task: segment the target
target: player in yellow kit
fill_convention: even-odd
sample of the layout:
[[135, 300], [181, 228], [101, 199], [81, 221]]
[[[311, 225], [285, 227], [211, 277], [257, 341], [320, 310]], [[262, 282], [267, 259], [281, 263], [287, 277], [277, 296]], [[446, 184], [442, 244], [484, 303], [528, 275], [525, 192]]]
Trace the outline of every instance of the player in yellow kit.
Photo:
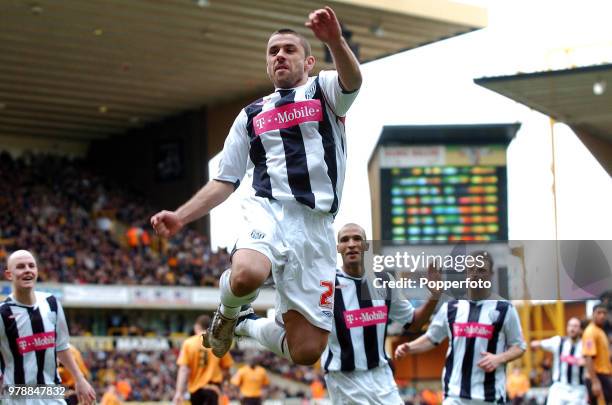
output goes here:
[[177, 361], [178, 369], [176, 392], [173, 401], [174, 405], [183, 404], [186, 387], [190, 394], [191, 405], [217, 405], [221, 392], [221, 384], [233, 362], [231, 355], [227, 353], [220, 359], [213, 355], [211, 350], [202, 346], [202, 334], [210, 324], [210, 318], [206, 315], [199, 316], [194, 325], [194, 335], [184, 341]]
[[[591, 404], [597, 404], [601, 403], [612, 404], [612, 365], [610, 360], [609, 343], [608, 338], [602, 328], [605, 324], [608, 312], [606, 306], [599, 304], [594, 307], [592, 321], [585, 329], [582, 339], [582, 354], [585, 359], [585, 363], [588, 374], [587, 385]], [[605, 402], [601, 401], [605, 398]]]
[[256, 365], [253, 361], [251, 363], [240, 368], [232, 378], [231, 383], [239, 387], [242, 399], [241, 400], [241, 405], [261, 405], [262, 403], [263, 387], [269, 385], [270, 382], [266, 371], [263, 367]]

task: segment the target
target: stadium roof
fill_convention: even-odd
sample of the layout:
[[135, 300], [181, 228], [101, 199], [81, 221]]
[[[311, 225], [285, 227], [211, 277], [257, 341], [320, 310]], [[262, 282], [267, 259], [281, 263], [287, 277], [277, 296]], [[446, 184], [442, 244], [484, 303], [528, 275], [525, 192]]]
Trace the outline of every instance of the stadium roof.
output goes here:
[[495, 144], [508, 145], [515, 136], [520, 127], [520, 123], [502, 123], [496, 124], [422, 125], [396, 125], [384, 126], [378, 140], [377, 145], [383, 145], [387, 146], [398, 145], [433, 145], [437, 144], [452, 145], [482, 145]]
[[528, 106], [570, 126], [607, 171], [612, 175], [612, 89], [605, 87], [612, 85], [612, 64], [596, 65], [562, 70], [475, 79], [475, 83], [487, 88]]
[[294, 27], [311, 38], [315, 57], [324, 61], [323, 47], [303, 25], [309, 11], [327, 4], [333, 6], [346, 28], [352, 32], [352, 42], [359, 45], [361, 61], [369, 61], [486, 26], [486, 9], [445, 0], [340, 0], [331, 1], [307, 0], [132, 0], [128, 1], [114, 0], [11, 0], [0, 3], [0, 135], [24, 135], [53, 137], [86, 141], [124, 132], [128, 129], [186, 110], [236, 99], [270, 89], [263, 64], [266, 40], [271, 32], [280, 27]]

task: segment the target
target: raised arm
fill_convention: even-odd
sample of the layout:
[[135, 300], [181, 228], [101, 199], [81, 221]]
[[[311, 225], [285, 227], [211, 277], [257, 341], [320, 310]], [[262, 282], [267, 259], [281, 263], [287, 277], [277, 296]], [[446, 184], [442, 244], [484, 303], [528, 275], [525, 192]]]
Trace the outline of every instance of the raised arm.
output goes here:
[[[416, 332], [420, 331], [422, 326], [429, 320], [441, 296], [441, 290], [430, 289], [431, 296], [426, 303], [422, 305], [415, 310], [414, 321], [407, 330], [411, 332]], [[440, 271], [432, 264], [428, 268], [427, 275], [428, 280], [436, 282], [441, 280]]]
[[432, 296], [426, 303], [422, 305], [415, 309], [414, 321], [412, 322], [410, 326], [407, 330], [410, 332], [416, 332], [420, 331], [423, 325], [428, 321], [436, 306], [440, 296]]
[[216, 175], [190, 199], [175, 211], [160, 211], [151, 218], [151, 223], [157, 234], [163, 237], [172, 237], [185, 225], [206, 215], [214, 208], [226, 200], [239, 185], [245, 174], [248, 157], [249, 147], [246, 125], [247, 117], [243, 109], [235, 120], [224, 143], [222, 158], [219, 165], [219, 169]]
[[183, 223], [189, 223], [209, 213], [214, 208], [223, 202], [232, 194], [235, 189], [233, 184], [216, 180], [211, 180], [188, 201], [176, 210], [176, 214]]
[[231, 195], [235, 188], [233, 184], [215, 180], [211, 180], [203, 187], [188, 201], [175, 211], [160, 211], [151, 218], [151, 223], [157, 234], [163, 237], [172, 237], [185, 225], [209, 213], [212, 209], [220, 204], [224, 201]]
[[342, 88], [347, 92], [351, 92], [360, 88], [362, 81], [362, 77], [358, 61], [342, 34], [341, 26], [334, 12], [331, 8], [326, 6], [325, 8], [316, 10], [309, 14], [309, 20], [304, 24], [313, 31], [314, 35], [328, 47], [332, 56]]

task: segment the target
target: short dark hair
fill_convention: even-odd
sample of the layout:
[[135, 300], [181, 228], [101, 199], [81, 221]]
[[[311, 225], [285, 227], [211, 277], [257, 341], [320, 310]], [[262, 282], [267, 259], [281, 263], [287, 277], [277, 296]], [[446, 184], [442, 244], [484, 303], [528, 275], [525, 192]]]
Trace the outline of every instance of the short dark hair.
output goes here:
[[596, 304], [593, 308], [593, 312], [597, 311], [598, 309], [602, 309], [606, 311], [608, 310], [607, 306], [604, 304], [602, 303], [598, 303], [600, 304]]
[[196, 319], [195, 324], [199, 325], [203, 330], [207, 329], [210, 323], [210, 317], [207, 315], [201, 315]]
[[299, 40], [303, 48], [305, 53], [305, 57], [309, 57], [312, 53], [311, 46], [309, 42], [306, 37], [292, 29], [288, 28], [281, 28], [272, 33], [270, 36], [271, 37], [278, 34], [283, 35], [292, 35], [296, 36]]

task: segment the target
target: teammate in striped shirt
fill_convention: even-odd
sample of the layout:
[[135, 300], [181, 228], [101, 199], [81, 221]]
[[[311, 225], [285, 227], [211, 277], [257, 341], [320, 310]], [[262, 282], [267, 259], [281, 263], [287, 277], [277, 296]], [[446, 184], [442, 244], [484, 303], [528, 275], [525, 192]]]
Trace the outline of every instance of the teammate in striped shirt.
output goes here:
[[[468, 300], [455, 300], [444, 303], [435, 316], [426, 333], [414, 341], [400, 345], [396, 350], [395, 356], [400, 358], [410, 353], [418, 353], [430, 350], [448, 337], [450, 341], [442, 380], [445, 399], [443, 405], [466, 404], [473, 405], [495, 403], [505, 403], [505, 364], [521, 356], [526, 348], [517, 312], [510, 302], [499, 299], [489, 289], [483, 288], [468, 289]], [[476, 257], [481, 256], [487, 259], [481, 267], [474, 266], [467, 269], [466, 274], [473, 281], [490, 280], [493, 273], [493, 260], [487, 252], [472, 252], [471, 256]]]
[[553, 383], [549, 390], [547, 404], [556, 405], [571, 405], [584, 404], [588, 402], [588, 395], [584, 379], [584, 359], [582, 356], [581, 327], [580, 320], [576, 318], [571, 318], [567, 323], [566, 331], [568, 336], [555, 336], [548, 339], [532, 341], [530, 346], [534, 349], [540, 348], [553, 353], [554, 357], [553, 364]]
[[[385, 343], [388, 321], [392, 320], [398, 322], [411, 331], [418, 331], [429, 318], [435, 308], [440, 292], [434, 292], [431, 298], [422, 306], [415, 309], [410, 302], [391, 291], [372, 291], [369, 287], [364, 266], [364, 253], [369, 248], [363, 228], [356, 224], [349, 224], [343, 226], [338, 234], [337, 250], [342, 257], [342, 268], [337, 270], [335, 284], [334, 322], [327, 349], [320, 361], [326, 373], [325, 378], [330, 396], [333, 404], [392, 405], [400, 405], [404, 403], [399, 394], [385, 350]], [[430, 272], [430, 279], [439, 279], [439, 271], [431, 267]], [[382, 277], [391, 277], [385, 273], [376, 273]]]
[[[80, 403], [88, 404], [95, 402], [95, 392], [86, 380], [69, 351], [68, 341], [69, 337], [67, 325], [63, 310], [59, 302], [53, 295], [35, 291], [38, 269], [36, 261], [32, 254], [25, 250], [18, 250], [8, 257], [5, 275], [12, 284], [12, 292], [0, 306], [0, 348], [4, 385], [60, 385], [56, 356], [75, 378], [75, 389]], [[44, 400], [28, 399], [27, 404], [65, 404], [64, 400]], [[24, 403], [23, 400], [7, 400], [6, 404], [15, 403]]]
[[[272, 351], [299, 364], [310, 365], [318, 360], [326, 345], [332, 322], [333, 284], [336, 262], [335, 244], [332, 223], [339, 206], [344, 179], [346, 156], [346, 141], [344, 131], [344, 117], [356, 96], [362, 80], [358, 62], [344, 38], [337, 17], [330, 7], [311, 12], [305, 25], [330, 49], [337, 71], [324, 71], [315, 77], [308, 77], [315, 64], [308, 40], [294, 31], [285, 29], [274, 32], [267, 43], [267, 72], [276, 89], [273, 93], [250, 104], [239, 113], [225, 142], [218, 175], [175, 212], [163, 211], [153, 216], [151, 222], [157, 233], [165, 238], [174, 235], [186, 224], [202, 216], [229, 197], [247, 173], [252, 179], [251, 196], [242, 202], [246, 219], [245, 228], [240, 234], [232, 256], [232, 267], [222, 274], [220, 281], [221, 303], [205, 336], [205, 345], [210, 346], [216, 356], [222, 357], [230, 348], [242, 306], [250, 304], [257, 297], [258, 291], [271, 272], [277, 287], [277, 321], [263, 319], [241, 330]], [[239, 318], [247, 319], [249, 308]]]

